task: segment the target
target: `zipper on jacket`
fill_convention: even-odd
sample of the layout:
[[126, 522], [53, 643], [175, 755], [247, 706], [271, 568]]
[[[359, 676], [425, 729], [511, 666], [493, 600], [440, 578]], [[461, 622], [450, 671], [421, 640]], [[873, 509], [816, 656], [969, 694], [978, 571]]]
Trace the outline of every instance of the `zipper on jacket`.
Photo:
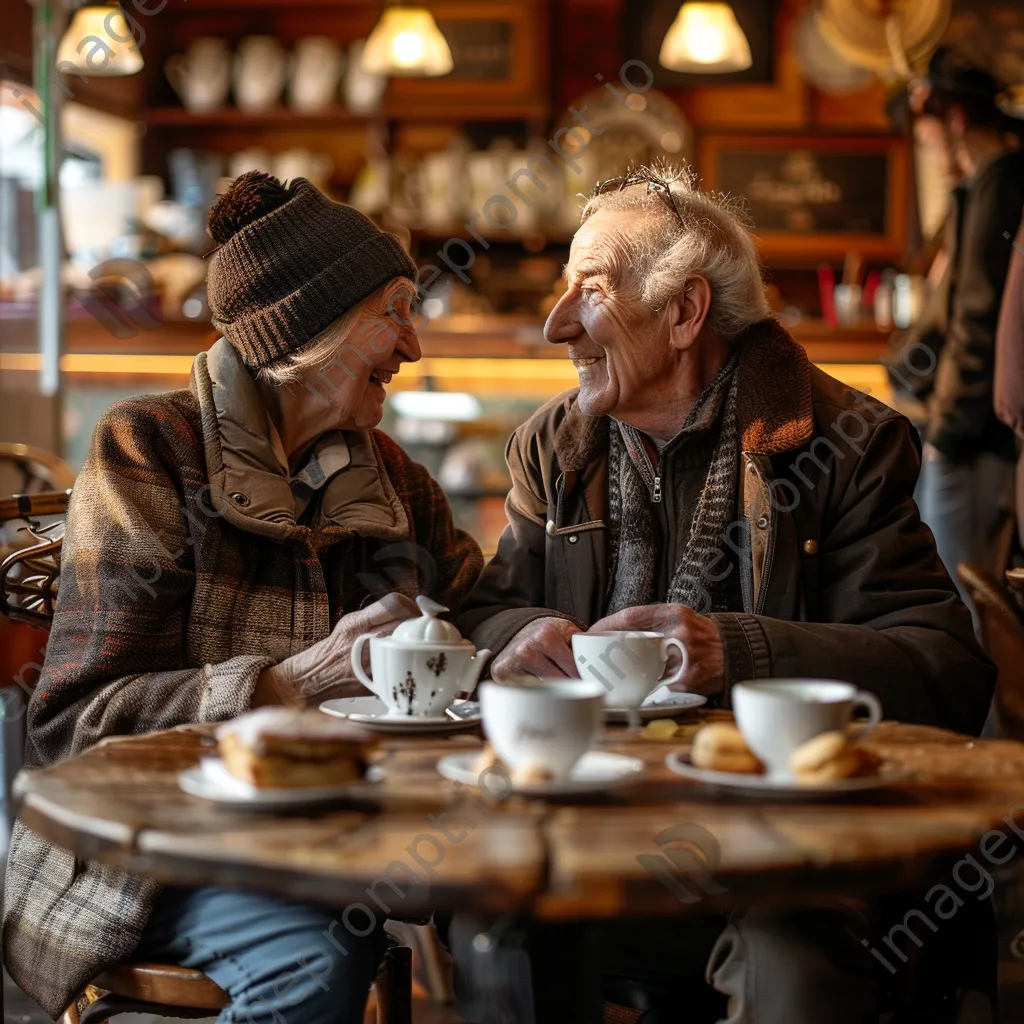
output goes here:
[[653, 503], [658, 503], [662, 501], [662, 484], [660, 470], [654, 476], [652, 500]]

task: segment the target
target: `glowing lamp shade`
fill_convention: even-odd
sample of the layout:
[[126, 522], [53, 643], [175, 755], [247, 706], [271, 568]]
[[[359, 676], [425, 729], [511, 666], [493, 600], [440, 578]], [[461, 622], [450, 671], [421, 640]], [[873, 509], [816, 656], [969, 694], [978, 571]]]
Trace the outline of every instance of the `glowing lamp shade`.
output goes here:
[[687, 2], [682, 4], [662, 43], [659, 55], [659, 63], [668, 70], [681, 72], [724, 73], [745, 70], [751, 66], [752, 60], [748, 41], [729, 4], [722, 2]]
[[379, 21], [369, 36], [362, 52], [362, 67], [367, 73], [414, 77], [435, 77], [447, 74], [454, 68], [450, 47], [430, 12], [422, 7], [396, 6], [385, 9]]
[[103, 4], [83, 6], [76, 11], [59, 45], [56, 57], [56, 68], [68, 70], [73, 68], [88, 76], [109, 77], [134, 75], [143, 69], [144, 63], [139, 47], [124, 15], [118, 7]]

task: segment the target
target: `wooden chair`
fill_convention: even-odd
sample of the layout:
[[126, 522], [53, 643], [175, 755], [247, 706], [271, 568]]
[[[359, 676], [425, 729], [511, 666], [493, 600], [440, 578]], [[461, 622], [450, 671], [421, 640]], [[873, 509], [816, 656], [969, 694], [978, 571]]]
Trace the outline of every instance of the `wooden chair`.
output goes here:
[[[62, 1014], [61, 1024], [100, 1024], [116, 1013], [137, 1012], [186, 1019], [213, 1017], [230, 1001], [228, 995], [202, 972], [172, 964], [132, 962], [116, 965], [101, 973]], [[0, 612], [9, 619], [48, 629], [52, 621], [60, 570], [60, 553], [63, 540], [62, 522], [44, 527], [39, 518], [61, 515], [67, 511], [70, 490], [20, 495], [0, 500], [0, 523], [22, 518], [35, 544], [16, 549], [0, 562]], [[412, 951], [389, 936], [389, 945], [374, 985], [377, 1024], [412, 1024]]]
[[19, 477], [17, 484], [11, 484], [11, 490], [24, 493], [36, 493], [46, 491], [61, 491], [73, 487], [75, 473], [71, 466], [61, 458], [45, 450], [18, 443], [0, 442], [0, 473], [8, 470]]
[[1008, 591], [984, 570], [970, 563], [960, 563], [957, 567], [958, 577], [971, 596], [978, 611], [981, 643], [998, 668], [994, 707], [998, 735], [1024, 741], [1024, 676], [1021, 671], [1024, 660], [1024, 621]]
[[[138, 962], [117, 965], [101, 973], [65, 1011], [59, 1024], [101, 1024], [115, 1014], [134, 1012], [186, 1019], [206, 1018], [217, 1015], [229, 1002], [229, 996], [202, 972], [174, 965]], [[393, 942], [388, 947], [374, 985], [376, 1000], [376, 1024], [412, 1024], [412, 992], [411, 949]]]

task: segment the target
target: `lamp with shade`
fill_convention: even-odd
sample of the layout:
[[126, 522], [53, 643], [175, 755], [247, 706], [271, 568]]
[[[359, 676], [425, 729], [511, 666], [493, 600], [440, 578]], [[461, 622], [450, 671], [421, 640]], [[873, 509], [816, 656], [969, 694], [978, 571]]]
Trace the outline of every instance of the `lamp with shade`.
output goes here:
[[362, 69], [367, 73], [409, 77], [438, 77], [449, 73], [453, 67], [451, 51], [432, 14], [426, 8], [409, 6], [386, 7], [363, 48], [361, 59]]
[[685, 2], [681, 6], [661, 45], [658, 62], [668, 70], [693, 73], [725, 73], [741, 71], [752, 66], [752, 58], [748, 41], [729, 2]]
[[60, 42], [56, 56], [56, 67], [65, 70], [73, 69], [89, 77], [112, 77], [133, 75], [142, 70], [144, 63], [139, 45], [135, 39], [123, 12], [118, 5], [107, 3], [86, 3], [74, 12], [71, 21]]

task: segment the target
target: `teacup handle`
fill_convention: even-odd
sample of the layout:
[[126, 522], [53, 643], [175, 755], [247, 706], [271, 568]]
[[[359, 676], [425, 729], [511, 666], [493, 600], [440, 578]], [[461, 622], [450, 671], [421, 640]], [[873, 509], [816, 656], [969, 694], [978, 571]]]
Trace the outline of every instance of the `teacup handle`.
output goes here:
[[855, 695], [853, 701], [853, 709], [862, 708], [868, 711], [869, 716], [868, 721], [856, 727], [852, 735], [853, 740], [861, 740], [875, 729], [883, 718], [883, 710], [880, 702], [875, 695], [866, 691], [858, 691]]
[[677, 637], [666, 637], [661, 644], [661, 655], [667, 664], [669, 652], [673, 647], [677, 648], [681, 656], [681, 663], [678, 669], [670, 677], [659, 680], [658, 686], [670, 686], [681, 681], [686, 672], [688, 661], [687, 651], [684, 645]]
[[373, 693], [379, 696], [373, 680], [364, 670], [362, 666], [362, 652], [364, 644], [371, 639], [373, 634], [362, 634], [354, 641], [351, 652], [351, 662], [353, 671], [358, 680]]

